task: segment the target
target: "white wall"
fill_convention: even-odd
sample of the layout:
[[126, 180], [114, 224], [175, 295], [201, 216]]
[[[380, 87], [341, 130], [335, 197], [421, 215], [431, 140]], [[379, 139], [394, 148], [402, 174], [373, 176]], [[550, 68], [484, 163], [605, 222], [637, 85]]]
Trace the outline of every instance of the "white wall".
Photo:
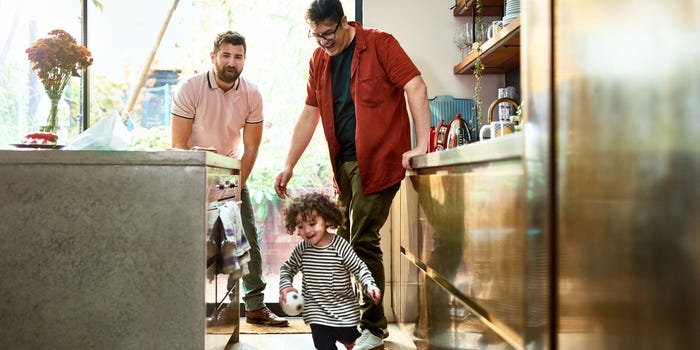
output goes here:
[[[453, 68], [461, 59], [461, 55], [453, 41], [454, 29], [465, 27], [468, 17], [454, 17], [451, 8], [454, 4], [454, 0], [363, 0], [363, 26], [377, 28], [393, 34], [421, 71], [427, 85], [429, 98], [439, 95], [450, 95], [461, 98], [473, 98], [474, 78], [472, 74], [460, 75], [453, 74]], [[386, 281], [384, 306], [386, 316], [389, 322], [395, 321], [391, 308], [394, 302], [391, 289], [394, 277], [391, 272], [392, 254], [398, 253], [398, 247], [392, 247], [391, 217], [381, 231], [384, 256]], [[485, 75], [482, 79], [482, 97], [483, 101], [482, 112], [485, 120], [488, 107], [497, 97], [497, 88], [504, 86], [505, 79], [504, 75]], [[485, 18], [484, 23], [490, 23]], [[355, 20], [349, 16], [349, 20]]]
[[[428, 88], [428, 96], [447, 95], [464, 98], [473, 98], [474, 78], [472, 74], [460, 75], [453, 75], [453, 68], [461, 59], [461, 55], [453, 42], [454, 29], [464, 27], [469, 17], [454, 17], [451, 8], [454, 4], [454, 0], [363, 0], [363, 25], [384, 30], [394, 35], [421, 71]], [[497, 89], [504, 85], [504, 75], [485, 75], [482, 80], [483, 113], [485, 114], [490, 104], [497, 96]]]

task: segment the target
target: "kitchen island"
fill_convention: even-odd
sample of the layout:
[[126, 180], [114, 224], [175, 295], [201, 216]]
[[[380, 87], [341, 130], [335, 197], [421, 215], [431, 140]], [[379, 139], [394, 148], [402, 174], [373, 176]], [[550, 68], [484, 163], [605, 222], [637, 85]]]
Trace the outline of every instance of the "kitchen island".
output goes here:
[[203, 349], [205, 345], [205, 243], [207, 198], [212, 188], [206, 176], [215, 168], [230, 176], [239, 168], [239, 161], [203, 151], [143, 151], [135, 152], [35, 150], [0, 151], [0, 278], [0, 349]]

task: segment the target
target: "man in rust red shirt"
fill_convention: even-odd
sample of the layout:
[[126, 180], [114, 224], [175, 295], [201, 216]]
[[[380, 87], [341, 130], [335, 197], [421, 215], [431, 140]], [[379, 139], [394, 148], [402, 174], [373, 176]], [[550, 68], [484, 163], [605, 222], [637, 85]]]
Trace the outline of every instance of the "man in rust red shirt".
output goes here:
[[[417, 68], [392, 35], [376, 29], [363, 28], [358, 22], [348, 22], [339, 0], [313, 0], [307, 11], [306, 19], [310, 27], [309, 36], [317, 41], [319, 47], [314, 51], [310, 64], [305, 106], [294, 128], [292, 140], [283, 169], [275, 180], [275, 190], [281, 198], [287, 197], [286, 186], [292, 176], [294, 167], [307, 147], [320, 119], [327, 142], [340, 204], [346, 209], [347, 229], [339, 229], [338, 234], [350, 242], [358, 256], [367, 264], [383, 294], [385, 282], [379, 231], [386, 221], [393, 198], [407, 169], [411, 169], [411, 157], [427, 153], [430, 117], [426, 86]], [[382, 306], [372, 303], [371, 298], [364, 297], [360, 327], [363, 331], [355, 346], [355, 350], [383, 348], [381, 338], [387, 325]], [[409, 115], [406, 105], [407, 100], [415, 131], [416, 146], [412, 148]]]

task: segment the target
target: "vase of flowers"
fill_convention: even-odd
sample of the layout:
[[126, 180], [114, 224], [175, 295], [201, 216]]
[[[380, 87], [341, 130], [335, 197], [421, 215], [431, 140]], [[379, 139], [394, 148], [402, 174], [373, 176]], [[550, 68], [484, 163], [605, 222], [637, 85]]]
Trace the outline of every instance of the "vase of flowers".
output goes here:
[[32, 70], [36, 71], [38, 77], [41, 81], [51, 102], [51, 106], [46, 124], [40, 127], [41, 131], [55, 134], [58, 130], [58, 120], [57, 115], [59, 102], [65, 88], [71, 77], [80, 76], [78, 71], [86, 68], [91, 65], [93, 61], [90, 51], [84, 46], [78, 45], [75, 39], [66, 31], [56, 28], [48, 33], [49, 37], [39, 39], [26, 50], [29, 60], [33, 63]]

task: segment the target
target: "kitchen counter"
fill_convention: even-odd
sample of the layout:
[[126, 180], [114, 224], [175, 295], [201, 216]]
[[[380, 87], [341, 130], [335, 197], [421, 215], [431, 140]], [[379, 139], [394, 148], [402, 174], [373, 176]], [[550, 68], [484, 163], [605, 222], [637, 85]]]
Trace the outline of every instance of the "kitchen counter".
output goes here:
[[397, 296], [398, 322], [407, 329], [414, 329], [420, 343], [445, 348], [480, 348], [482, 343], [507, 345], [515, 349], [524, 349], [523, 345], [544, 318], [542, 299], [538, 299], [546, 274], [540, 254], [543, 250], [542, 235], [528, 230], [524, 213], [527, 203], [527, 185], [524, 134], [520, 132], [490, 140], [481, 141], [451, 149], [431, 153], [412, 159], [414, 170], [409, 172], [405, 181], [407, 228], [401, 232], [400, 247], [402, 258], [393, 274], [401, 277]]
[[9, 150], [0, 152], [0, 272], [0, 349], [205, 349], [205, 245], [208, 168], [239, 168], [239, 161], [204, 151], [99, 151]]
[[429, 153], [425, 155], [412, 158], [412, 167], [418, 172], [422, 172], [431, 168], [438, 168], [468, 164], [521, 158], [524, 151], [524, 139], [522, 131], [491, 140], [486, 140], [473, 143], [450, 149]]

